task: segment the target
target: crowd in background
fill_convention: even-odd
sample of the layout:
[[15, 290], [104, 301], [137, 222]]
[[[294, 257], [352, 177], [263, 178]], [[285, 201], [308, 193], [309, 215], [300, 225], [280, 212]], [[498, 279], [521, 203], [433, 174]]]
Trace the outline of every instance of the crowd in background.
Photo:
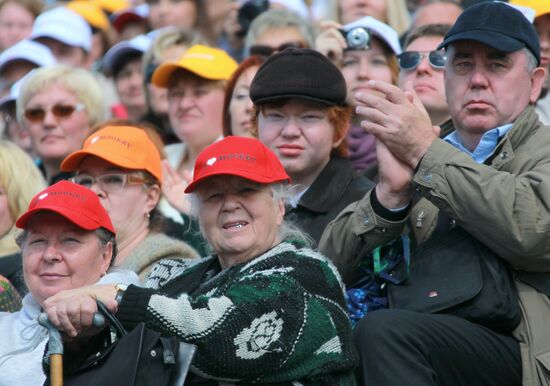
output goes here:
[[[36, 194], [67, 179], [94, 191], [109, 216], [117, 247], [109, 272], [96, 272], [89, 284], [110, 282], [102, 276], [137, 274], [142, 285], [157, 279], [167, 261], [200, 259], [219, 252], [219, 245], [213, 244], [197, 210], [199, 202], [185, 193], [197, 178], [197, 167], [211, 147], [229, 137], [256, 138], [276, 155], [291, 183], [284, 195], [284, 221], [297, 228], [305, 243], [329, 258], [340, 273], [328, 279], [335, 287], [364, 289], [365, 272], [358, 261], [374, 247], [363, 239], [367, 247], [351, 258], [336, 247], [333, 219], [344, 219], [351, 204], [370, 198], [375, 213], [381, 205], [387, 220], [399, 222], [402, 209], [409, 211], [411, 204], [389, 205], [374, 198], [377, 183], [386, 181], [393, 160], [382, 165], [387, 149], [365, 124], [367, 97], [375, 80], [407, 92], [436, 129], [436, 137], [463, 145], [454, 133], [454, 124], [444, 80], [446, 50], [440, 46], [463, 10], [491, 0], [76, 0], [70, 1], [0, 0], [0, 296], [0, 311], [19, 311], [33, 291], [26, 281], [28, 275], [16, 222], [27, 210]], [[540, 40], [540, 66], [546, 70], [544, 82], [533, 103], [542, 124], [550, 124], [549, 72], [550, 68], [550, 5], [544, 0], [512, 0], [504, 2], [522, 13], [534, 26]], [[346, 291], [347, 312], [353, 325], [371, 310], [388, 307], [385, 294], [366, 304], [356, 292]], [[423, 210], [412, 220], [419, 230], [428, 219]], [[477, 153], [464, 144], [465, 151], [476, 160]], [[223, 182], [226, 189], [236, 189], [232, 182]], [[200, 205], [210, 201], [199, 194]], [[384, 233], [392, 226], [376, 228]], [[286, 52], [290, 57], [272, 55]], [[345, 359], [354, 362], [354, 353]]]

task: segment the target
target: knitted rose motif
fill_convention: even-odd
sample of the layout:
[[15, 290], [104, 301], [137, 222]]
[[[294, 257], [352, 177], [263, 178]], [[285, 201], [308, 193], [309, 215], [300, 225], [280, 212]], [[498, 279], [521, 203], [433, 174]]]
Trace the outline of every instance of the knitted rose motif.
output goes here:
[[250, 327], [243, 329], [234, 340], [234, 343], [238, 348], [235, 354], [239, 357], [245, 359], [256, 359], [273, 350], [269, 350], [270, 345], [275, 342], [280, 338], [283, 326], [283, 320], [277, 317], [277, 313], [273, 311], [253, 320]]

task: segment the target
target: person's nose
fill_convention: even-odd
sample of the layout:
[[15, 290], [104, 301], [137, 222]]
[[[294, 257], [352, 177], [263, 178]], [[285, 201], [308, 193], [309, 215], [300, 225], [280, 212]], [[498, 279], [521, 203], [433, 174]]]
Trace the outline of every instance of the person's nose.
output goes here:
[[59, 250], [58, 245], [55, 243], [48, 242], [43, 254], [43, 260], [49, 263], [52, 263], [57, 262], [62, 260], [61, 254]]
[[191, 95], [187, 94], [183, 96], [182, 96], [179, 102], [178, 107], [182, 110], [188, 110], [195, 106], [195, 98]]
[[283, 127], [281, 131], [281, 135], [286, 138], [292, 138], [299, 137], [301, 133], [300, 125], [298, 121], [295, 117], [288, 117], [286, 122]]
[[364, 80], [369, 80], [372, 78], [371, 71], [371, 67], [367, 58], [362, 58], [359, 60], [358, 71], [357, 75], [359, 79]]
[[541, 37], [540, 40], [540, 47], [542, 51], [546, 51], [546, 50], [550, 49], [550, 37]]
[[141, 72], [134, 72], [131, 77], [131, 86], [135, 88], [140, 88], [142, 87], [143, 79]]
[[239, 199], [239, 195], [233, 192], [226, 192], [224, 196], [223, 205], [222, 209], [227, 212], [232, 212], [240, 208], [241, 204]]
[[470, 86], [473, 88], [486, 88], [488, 85], [488, 80], [486, 75], [484, 71], [478, 67], [477, 67], [472, 71], [470, 79]]
[[247, 115], [251, 116], [253, 109], [254, 104], [250, 98], [248, 98], [246, 106], [246, 110], [245, 111]]
[[56, 116], [53, 113], [51, 109], [46, 109], [45, 112], [43, 123], [44, 128], [54, 128], [58, 126], [58, 120]]
[[419, 73], [428, 73], [433, 70], [433, 69], [429, 63], [428, 58], [425, 56], [423, 56], [420, 60], [420, 61], [416, 69], [416, 72]]
[[106, 197], [106, 193], [105, 192], [101, 187], [98, 181], [94, 179], [89, 187], [90, 191], [91, 190], [100, 198], [104, 198]]

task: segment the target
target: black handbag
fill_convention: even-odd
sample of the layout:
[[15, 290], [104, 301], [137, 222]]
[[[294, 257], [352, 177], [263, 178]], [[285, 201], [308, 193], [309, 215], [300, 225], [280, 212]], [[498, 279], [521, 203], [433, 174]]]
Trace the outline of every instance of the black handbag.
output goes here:
[[[165, 337], [141, 323], [130, 331], [126, 331], [120, 322], [102, 303], [98, 302], [98, 310], [105, 318], [110, 327], [106, 333], [98, 337], [90, 346], [86, 353], [75, 358], [64, 356], [64, 386], [166, 386], [183, 385], [197, 346], [181, 342], [175, 337]], [[50, 386], [50, 381], [48, 376], [44, 385]], [[111, 337], [114, 332], [117, 338], [113, 342]]]
[[[389, 307], [426, 313], [442, 313], [453, 314], [501, 333], [510, 333], [519, 324], [521, 317], [519, 302], [510, 267], [505, 261], [459, 226], [435, 234], [412, 253], [408, 276], [401, 285], [390, 284], [388, 289]], [[403, 263], [395, 272], [396, 277], [404, 277], [406, 268]]]

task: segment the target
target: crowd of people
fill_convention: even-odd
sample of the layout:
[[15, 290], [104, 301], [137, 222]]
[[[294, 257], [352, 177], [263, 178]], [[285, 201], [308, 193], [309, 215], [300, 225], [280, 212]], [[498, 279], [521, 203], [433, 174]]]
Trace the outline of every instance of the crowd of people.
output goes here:
[[419, 385], [550, 386], [550, 242], [550, 152], [550, 10], [543, 0], [76, 0], [70, 1], [0, 0], [0, 330], [5, 342], [0, 348], [0, 385], [42, 385], [47, 379], [48, 330], [37, 320], [42, 311], [63, 336], [69, 378], [93, 349], [112, 346], [115, 336], [94, 322], [100, 300], [129, 332], [139, 324], [197, 348], [184, 384]]

